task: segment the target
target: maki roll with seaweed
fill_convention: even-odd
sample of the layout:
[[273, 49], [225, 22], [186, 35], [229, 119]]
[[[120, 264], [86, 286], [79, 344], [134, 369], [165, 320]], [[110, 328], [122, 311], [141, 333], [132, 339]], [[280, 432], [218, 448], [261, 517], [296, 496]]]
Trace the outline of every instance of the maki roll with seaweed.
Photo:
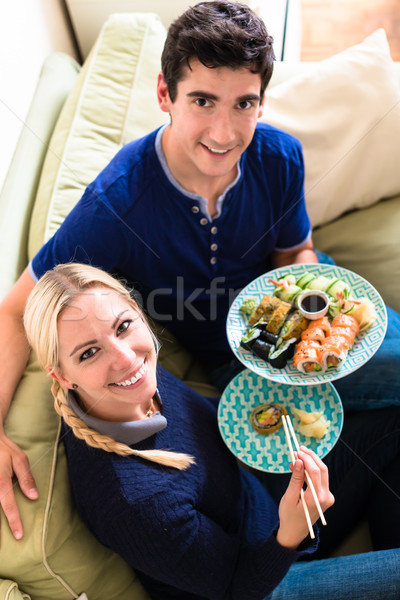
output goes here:
[[262, 340], [258, 337], [252, 345], [251, 350], [254, 354], [263, 360], [268, 361], [270, 353], [274, 350], [275, 346], [267, 342]]
[[260, 329], [256, 328], [252, 328], [247, 330], [241, 339], [240, 346], [246, 350], [251, 351], [252, 351], [252, 348], [253, 344], [256, 340], [261, 334], [262, 333]]
[[296, 338], [291, 338], [281, 342], [269, 355], [269, 362], [271, 366], [280, 369], [284, 368], [289, 360], [294, 357], [295, 346], [297, 341]]
[[277, 335], [265, 330], [264, 331], [262, 330], [260, 334], [260, 340], [265, 341], [274, 346], [276, 346], [281, 336]]
[[287, 411], [285, 407], [274, 403], [258, 405], [251, 413], [250, 417], [253, 428], [260, 434], [270, 434], [278, 430], [282, 425], [282, 415], [288, 415]]

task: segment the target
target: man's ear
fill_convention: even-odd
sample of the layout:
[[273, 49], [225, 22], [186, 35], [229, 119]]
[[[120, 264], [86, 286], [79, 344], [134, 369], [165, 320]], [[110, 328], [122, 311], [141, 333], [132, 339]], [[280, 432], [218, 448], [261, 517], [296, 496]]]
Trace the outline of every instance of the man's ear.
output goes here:
[[161, 71], [158, 76], [157, 85], [157, 97], [160, 109], [164, 112], [170, 113], [171, 100], [168, 92], [168, 88], [162, 73]]
[[262, 96], [259, 108], [258, 117], [259, 119], [263, 114], [266, 97], [265, 91]]

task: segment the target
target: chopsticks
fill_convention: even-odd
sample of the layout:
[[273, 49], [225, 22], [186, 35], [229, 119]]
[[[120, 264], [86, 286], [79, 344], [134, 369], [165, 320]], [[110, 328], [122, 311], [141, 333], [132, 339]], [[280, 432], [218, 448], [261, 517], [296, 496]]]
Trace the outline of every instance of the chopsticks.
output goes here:
[[[282, 415], [282, 420], [292, 462], [294, 465], [295, 459], [291, 436], [292, 436], [296, 451], [300, 450], [299, 444], [289, 415]], [[321, 508], [313, 483], [309, 474], [306, 469], [305, 473], [306, 479], [312, 493], [322, 524], [326, 526], [326, 521]], [[304, 491], [302, 488], [301, 493], [301, 499], [309, 531], [310, 536], [313, 540], [315, 537], [307, 505], [304, 496]]]

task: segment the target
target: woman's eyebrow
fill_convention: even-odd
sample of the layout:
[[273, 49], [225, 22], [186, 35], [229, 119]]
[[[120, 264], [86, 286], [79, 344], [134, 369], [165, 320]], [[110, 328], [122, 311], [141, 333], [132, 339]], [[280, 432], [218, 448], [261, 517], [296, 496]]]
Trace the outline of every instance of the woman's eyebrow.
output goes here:
[[[93, 340], [89, 340], [86, 342], [79, 344], [74, 348], [70, 354], [70, 357], [78, 351], [83, 348], [87, 346], [96, 344], [98, 340], [94, 339]], [[119, 321], [124, 314], [130, 310], [128, 309], [124, 309], [118, 314], [112, 324], [111, 328], [113, 331], [117, 325]]]
[[97, 343], [97, 341], [95, 338], [94, 340], [90, 340], [84, 343], [80, 344], [79, 344], [74, 348], [70, 354], [70, 357], [78, 351], [83, 348], [89, 345], [93, 345]]

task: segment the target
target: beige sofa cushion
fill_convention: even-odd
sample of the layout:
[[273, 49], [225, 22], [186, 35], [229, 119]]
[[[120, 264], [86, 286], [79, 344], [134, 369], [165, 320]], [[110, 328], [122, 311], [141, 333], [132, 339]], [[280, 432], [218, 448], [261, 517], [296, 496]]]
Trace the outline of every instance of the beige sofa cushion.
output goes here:
[[156, 92], [157, 76], [161, 67], [160, 59], [166, 32], [158, 16], [152, 13], [113, 14], [104, 25], [98, 38], [79, 75], [76, 83], [64, 106], [54, 131], [43, 169], [31, 222], [29, 236], [29, 260], [45, 242], [50, 238], [79, 199], [86, 187], [108, 163], [122, 145], [149, 132], [169, 117], [158, 108]]
[[400, 222], [400, 196], [380, 202], [362, 210], [352, 211], [335, 221], [313, 231], [313, 240], [316, 247], [332, 256], [338, 264], [359, 274], [369, 281], [379, 292], [388, 305], [400, 312], [400, 259], [398, 245]]
[[400, 88], [384, 30], [380, 29], [360, 43], [326, 60], [310, 65], [302, 72], [289, 79], [267, 89], [266, 105], [262, 119], [287, 131], [299, 139], [303, 146], [305, 165], [305, 195], [308, 210], [313, 227], [329, 222], [349, 210], [368, 206], [380, 200], [400, 193], [400, 170], [397, 165], [400, 152]]

